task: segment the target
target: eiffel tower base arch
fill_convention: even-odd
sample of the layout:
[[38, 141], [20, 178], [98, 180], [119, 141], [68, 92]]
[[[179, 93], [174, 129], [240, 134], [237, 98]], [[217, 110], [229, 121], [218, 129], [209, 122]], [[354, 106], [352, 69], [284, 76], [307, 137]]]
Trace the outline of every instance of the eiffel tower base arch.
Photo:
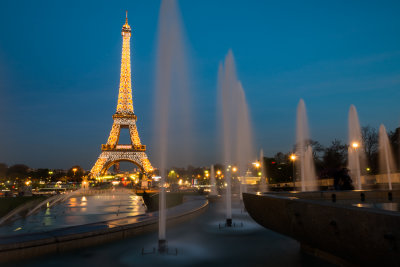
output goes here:
[[123, 161], [127, 161], [132, 163], [139, 167], [144, 174], [148, 176], [152, 172], [152, 168], [145, 152], [127, 151], [123, 152], [119, 151], [103, 151], [100, 155], [95, 164], [91, 172], [91, 176], [96, 177], [105, 175], [107, 171], [110, 167], [116, 163]]

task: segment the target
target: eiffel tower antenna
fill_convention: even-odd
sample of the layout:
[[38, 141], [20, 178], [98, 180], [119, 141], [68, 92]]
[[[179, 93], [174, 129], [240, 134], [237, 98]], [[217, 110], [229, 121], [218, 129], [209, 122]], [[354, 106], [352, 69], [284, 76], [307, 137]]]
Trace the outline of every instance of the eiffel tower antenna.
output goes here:
[[[149, 175], [154, 170], [146, 154], [146, 146], [141, 144], [136, 124], [137, 117], [134, 113], [132, 97], [131, 71], [130, 48], [131, 27], [128, 23], [127, 10], [126, 13], [126, 19], [121, 32], [123, 41], [122, 48], [121, 67], [119, 91], [116, 112], [113, 116], [114, 121], [111, 130], [107, 143], [101, 146], [102, 152], [91, 170], [90, 175], [93, 177], [103, 176], [111, 166], [120, 162], [121, 161], [128, 161], [133, 163], [139, 167], [145, 174]], [[121, 128], [128, 128], [130, 136], [130, 144], [119, 144], [119, 140]]]

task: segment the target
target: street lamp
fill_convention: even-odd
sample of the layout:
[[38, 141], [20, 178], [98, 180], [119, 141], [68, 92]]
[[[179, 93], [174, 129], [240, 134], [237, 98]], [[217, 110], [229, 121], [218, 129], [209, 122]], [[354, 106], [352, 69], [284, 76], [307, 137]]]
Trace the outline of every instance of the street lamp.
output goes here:
[[74, 177], [78, 169], [77, 168], [73, 168], [72, 170], [74, 173]]
[[252, 164], [254, 165], [256, 169], [260, 168], [261, 165], [260, 162], [253, 162]]
[[360, 146], [358, 142], [354, 142], [353, 141], [352, 146], [355, 152], [356, 162], [356, 171], [357, 185], [358, 189], [361, 189], [361, 185], [360, 170], [360, 165], [359, 161], [358, 150], [359, 146]]
[[295, 189], [295, 164], [296, 156], [295, 154], [291, 154], [290, 157], [290, 159], [292, 162], [293, 178], [293, 182], [294, 186]]
[[356, 149], [360, 146], [359, 145], [357, 142], [353, 142], [352, 145], [353, 148]]

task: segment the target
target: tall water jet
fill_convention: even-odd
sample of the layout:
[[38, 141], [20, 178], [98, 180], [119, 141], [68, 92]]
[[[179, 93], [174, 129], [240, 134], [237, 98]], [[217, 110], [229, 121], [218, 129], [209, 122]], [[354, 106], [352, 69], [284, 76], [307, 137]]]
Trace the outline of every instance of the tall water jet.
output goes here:
[[230, 52], [225, 59], [225, 70], [221, 62], [220, 64], [218, 72], [218, 87], [222, 104], [221, 106], [222, 110], [222, 126], [223, 124], [222, 137], [224, 150], [223, 156], [226, 170], [225, 174], [226, 188], [226, 226], [232, 226], [232, 217], [231, 194], [231, 170], [227, 168], [229, 167], [232, 161], [231, 155], [232, 137], [232, 122], [230, 118], [233, 111], [232, 99], [232, 95], [230, 91], [231, 87], [236, 85], [237, 81], [233, 78], [236, 76], [234, 66], [233, 57]]
[[231, 189], [233, 162], [238, 162], [238, 175], [244, 177], [247, 166], [251, 158], [252, 151], [251, 130], [248, 108], [243, 88], [237, 77], [232, 50], [230, 50], [225, 58], [224, 64], [220, 63], [218, 74], [218, 82], [219, 98], [221, 110], [223, 150], [224, 162], [227, 169], [225, 177], [227, 186], [226, 189], [226, 225], [231, 226], [232, 222], [231, 197]]
[[243, 198], [243, 192], [245, 192], [245, 190], [244, 190], [246, 178], [244, 174], [243, 176], [239, 177], [240, 178], [239, 183], [240, 181], [239, 186], [239, 198], [242, 202]]
[[240, 184], [240, 200], [243, 200], [243, 193], [247, 193], [247, 183], [248, 179], [251, 175], [251, 173], [249, 169], [248, 169], [242, 177], [241, 175]]
[[[174, 145], [174, 157], [181, 155], [187, 158], [185, 152], [189, 151], [187, 139], [191, 135], [187, 132], [190, 128], [190, 115], [188, 96], [188, 67], [186, 61], [181, 24], [180, 16], [177, 4], [175, 0], [163, 0], [161, 3], [158, 28], [158, 35], [155, 94], [155, 134], [154, 138], [156, 143], [154, 147], [158, 150], [155, 154], [159, 167], [161, 178], [160, 184], [159, 211], [159, 252], [165, 252], [167, 244], [166, 239], [166, 198], [165, 191], [167, 160], [172, 158], [168, 153], [169, 147]], [[182, 103], [178, 105], [172, 105], [172, 95], [175, 102]], [[169, 127], [172, 123], [175, 127]], [[176, 132], [177, 128], [181, 131]], [[176, 145], [177, 142], [182, 145]]]
[[355, 181], [356, 189], [360, 190], [362, 189], [361, 174], [361, 167], [364, 166], [363, 161], [366, 158], [363, 156], [364, 152], [363, 147], [363, 142], [362, 138], [361, 129], [357, 112], [355, 106], [351, 104], [348, 119], [348, 141], [349, 145], [348, 150], [348, 168], [350, 172], [350, 175], [353, 181]]
[[216, 196], [217, 195], [217, 191], [215, 175], [214, 165], [211, 165], [210, 174], [210, 194], [208, 195], [212, 196]]
[[392, 149], [389, 140], [385, 126], [381, 123], [379, 130], [379, 165], [380, 173], [387, 173], [389, 191], [390, 190], [392, 190], [391, 173], [394, 173], [396, 170], [395, 162]]
[[252, 134], [249, 113], [248, 106], [245, 95], [244, 90], [240, 81], [238, 81], [237, 95], [234, 99], [234, 104], [236, 107], [236, 139], [234, 142], [233, 146], [236, 146], [236, 150], [235, 155], [236, 155], [235, 162], [237, 162], [237, 173], [244, 179], [241, 179], [241, 189], [240, 199], [242, 199], [242, 192], [247, 193], [247, 182], [249, 175], [248, 167], [250, 162], [253, 155]]
[[298, 157], [297, 165], [299, 170], [300, 175], [301, 187], [301, 191], [312, 191], [317, 190], [317, 184], [315, 170], [312, 148], [310, 144], [309, 130], [307, 117], [306, 112], [305, 104], [303, 100], [304, 99], [300, 99], [297, 109], [297, 115], [296, 138], [296, 153]]
[[266, 167], [264, 163], [264, 154], [262, 148], [260, 151], [260, 156], [259, 161], [261, 173], [260, 186], [259, 190], [262, 192], [266, 192], [268, 189], [266, 181]]

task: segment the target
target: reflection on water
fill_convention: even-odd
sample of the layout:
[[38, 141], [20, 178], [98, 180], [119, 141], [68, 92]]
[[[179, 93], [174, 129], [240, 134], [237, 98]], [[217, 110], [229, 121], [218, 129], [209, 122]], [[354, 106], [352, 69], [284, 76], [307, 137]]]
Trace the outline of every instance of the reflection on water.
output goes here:
[[353, 206], [367, 208], [373, 208], [386, 210], [391, 211], [400, 211], [400, 207], [399, 203], [387, 202], [385, 203], [360, 203], [352, 204]]
[[15, 234], [47, 231], [59, 228], [104, 221], [138, 215], [144, 214], [146, 210], [142, 197], [122, 192], [114, 192], [116, 191], [105, 194], [90, 196], [78, 196], [72, 197], [61, 203], [49, 208], [44, 209], [26, 218], [15, 221], [7, 225], [0, 227], [0, 235], [11, 235]]

